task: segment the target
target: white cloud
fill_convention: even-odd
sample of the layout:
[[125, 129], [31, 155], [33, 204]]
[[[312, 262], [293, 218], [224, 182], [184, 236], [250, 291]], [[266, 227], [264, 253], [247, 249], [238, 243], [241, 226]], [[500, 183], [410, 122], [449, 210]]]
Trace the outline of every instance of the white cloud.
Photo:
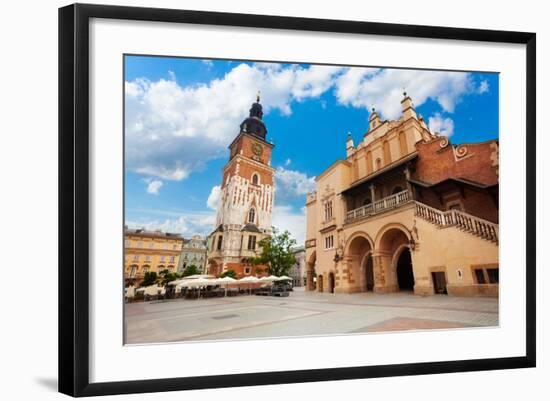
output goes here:
[[299, 171], [286, 169], [283, 167], [278, 167], [275, 172], [276, 190], [276, 195], [278, 199], [288, 199], [303, 196], [315, 189], [315, 177], [308, 177], [306, 174]]
[[401, 101], [403, 97], [403, 91], [408, 92], [416, 106], [420, 106], [429, 99], [435, 100], [446, 112], [453, 112], [456, 105], [464, 95], [476, 90], [470, 74], [459, 72], [391, 69], [356, 68], [348, 68], [336, 81], [336, 97], [341, 104], [370, 109], [374, 107], [387, 119], [398, 119], [401, 114]]
[[259, 89], [265, 114], [275, 111], [287, 116], [292, 114], [292, 103], [310, 98], [318, 98], [324, 93], [333, 90], [337, 100], [340, 104], [358, 108], [376, 108], [386, 120], [400, 118], [403, 87], [409, 93], [418, 107], [430, 98], [439, 104], [445, 112], [451, 113], [464, 95], [471, 93], [481, 94], [488, 90], [488, 82], [482, 81], [479, 86], [474, 83], [470, 74], [458, 72], [426, 71], [348, 67], [283, 65], [275, 63], [257, 63], [252, 65], [241, 63], [236, 65], [222, 77], [203, 84], [180, 86], [171, 71], [170, 78], [153, 81], [140, 78], [125, 83], [126, 105], [126, 164], [129, 170], [146, 176], [169, 180], [183, 180], [195, 171], [203, 169], [209, 160], [227, 156], [227, 147], [237, 134], [240, 122], [248, 115], [248, 111]]
[[487, 80], [483, 80], [480, 84], [478, 89], [478, 93], [481, 94], [485, 93], [489, 91], [489, 84]]
[[308, 68], [297, 66], [283, 67], [277, 64], [262, 63], [253, 65], [239, 64], [221, 78], [213, 80], [207, 84], [180, 86], [171, 72], [170, 78], [153, 81], [141, 78], [125, 83], [126, 121], [126, 163], [129, 170], [148, 176], [171, 180], [182, 180], [194, 171], [202, 169], [209, 160], [226, 156], [227, 147], [237, 134], [239, 124], [245, 118], [258, 90], [260, 90], [265, 114], [277, 109], [282, 115], [291, 115], [291, 102], [319, 96], [333, 85], [335, 75], [342, 69], [325, 66], [312, 66]]
[[333, 84], [335, 76], [344, 69], [340, 67], [313, 65], [306, 69], [298, 68], [294, 69], [295, 75], [294, 83], [292, 87], [292, 94], [295, 99], [300, 100], [307, 98], [314, 98], [318, 97], [329, 89]]
[[434, 133], [438, 133], [441, 135], [449, 137], [454, 133], [454, 121], [450, 118], [446, 118], [442, 117], [440, 113], [435, 113], [434, 116], [429, 117], [428, 125], [430, 130]]
[[275, 206], [273, 210], [273, 226], [281, 231], [288, 230], [293, 238], [297, 241], [297, 245], [305, 245], [306, 222], [305, 209], [303, 206], [299, 212], [294, 211], [291, 206], [285, 205]]
[[292, 162], [290, 158], [287, 158], [285, 161], [284, 165], [287, 166], [289, 166], [291, 163]]
[[218, 208], [221, 192], [221, 186], [218, 185], [213, 187], [212, 188], [207, 200], [207, 207], [213, 210], [217, 210]]
[[159, 194], [159, 191], [163, 184], [164, 183], [160, 180], [152, 179], [146, 179], [145, 181], [148, 183], [147, 188], [147, 193], [157, 195]]
[[147, 230], [160, 230], [164, 232], [174, 233], [178, 233], [187, 238], [195, 234], [201, 235], [204, 237], [213, 231], [215, 222], [215, 213], [211, 212], [205, 213], [191, 213], [172, 218], [168, 218], [164, 220], [154, 220], [140, 221], [138, 220], [126, 221], [126, 225], [131, 228], [143, 228]]

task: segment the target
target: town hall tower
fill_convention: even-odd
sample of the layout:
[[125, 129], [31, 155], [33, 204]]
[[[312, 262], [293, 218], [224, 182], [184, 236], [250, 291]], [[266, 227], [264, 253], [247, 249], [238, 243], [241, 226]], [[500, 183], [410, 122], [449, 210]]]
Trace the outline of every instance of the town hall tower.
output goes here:
[[239, 277], [255, 274], [255, 268], [250, 262], [251, 258], [258, 256], [258, 242], [267, 236], [271, 235], [273, 202], [274, 202], [274, 169], [271, 165], [271, 153], [274, 145], [266, 140], [267, 129], [262, 119], [263, 112], [258, 93], [256, 102], [252, 104], [249, 115], [240, 125], [239, 133], [229, 147], [230, 153], [229, 160], [223, 169], [220, 200], [218, 206], [215, 229], [208, 238], [208, 274], [218, 275], [227, 270], [234, 270]]

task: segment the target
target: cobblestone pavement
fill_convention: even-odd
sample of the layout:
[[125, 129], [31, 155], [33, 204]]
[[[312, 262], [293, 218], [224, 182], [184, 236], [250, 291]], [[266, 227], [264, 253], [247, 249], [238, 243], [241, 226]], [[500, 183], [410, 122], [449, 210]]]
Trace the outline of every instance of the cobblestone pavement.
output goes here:
[[379, 294], [368, 293], [350, 294], [333, 294], [306, 292], [300, 287], [284, 298], [247, 295], [225, 298], [190, 300], [174, 300], [155, 302], [126, 304], [126, 343], [131, 344], [155, 342], [221, 340], [269, 337], [280, 337], [412, 330], [445, 329], [486, 326], [498, 326], [498, 298], [468, 298], [439, 295], [424, 297], [416, 296], [411, 293]]

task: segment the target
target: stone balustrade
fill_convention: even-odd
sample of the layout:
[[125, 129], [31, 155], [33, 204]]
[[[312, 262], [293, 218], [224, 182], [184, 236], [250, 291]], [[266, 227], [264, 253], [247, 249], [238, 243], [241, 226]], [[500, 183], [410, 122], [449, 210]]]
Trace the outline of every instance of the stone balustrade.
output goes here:
[[421, 203], [415, 201], [415, 215], [441, 227], [455, 226], [462, 230], [478, 236], [484, 239], [497, 243], [499, 239], [499, 225], [458, 210], [454, 210], [442, 211]]
[[412, 200], [412, 196], [408, 190], [404, 190], [390, 196], [377, 200], [370, 204], [348, 211], [346, 215], [346, 223], [358, 220], [387, 211], [388, 210], [395, 208]]

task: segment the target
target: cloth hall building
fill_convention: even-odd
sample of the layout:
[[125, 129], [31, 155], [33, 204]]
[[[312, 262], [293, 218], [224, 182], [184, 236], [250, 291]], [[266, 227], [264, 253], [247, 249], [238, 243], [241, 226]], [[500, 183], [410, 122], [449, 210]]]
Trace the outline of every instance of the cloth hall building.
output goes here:
[[379, 293], [410, 291], [424, 296], [439, 293], [466, 296], [498, 296], [499, 259], [498, 236], [498, 203], [499, 145], [497, 140], [455, 145], [446, 137], [431, 133], [422, 117], [417, 115], [410, 97], [405, 94], [402, 100], [402, 115], [398, 121], [383, 121], [374, 109], [370, 115], [368, 131], [356, 146], [349, 135], [346, 144], [346, 159], [336, 161], [316, 178], [316, 191], [307, 195], [306, 206], [307, 229], [306, 234], [307, 290], [348, 293], [371, 291]]

